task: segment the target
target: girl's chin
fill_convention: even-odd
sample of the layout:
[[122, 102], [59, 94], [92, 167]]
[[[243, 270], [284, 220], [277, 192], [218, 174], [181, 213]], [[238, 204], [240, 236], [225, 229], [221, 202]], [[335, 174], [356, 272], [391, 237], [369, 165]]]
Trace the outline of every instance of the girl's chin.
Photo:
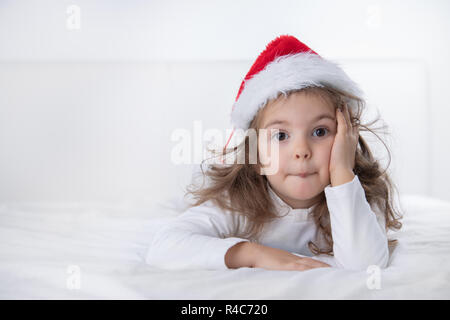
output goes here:
[[324, 190], [322, 189], [321, 191], [321, 186], [316, 182], [312, 183], [303, 181], [298, 181], [291, 183], [288, 185], [288, 189], [291, 197], [297, 199], [302, 200], [309, 199], [315, 196], [322, 191]]
[[291, 198], [298, 201], [306, 201], [311, 199], [318, 195], [317, 194], [313, 192], [291, 192], [290, 195]]

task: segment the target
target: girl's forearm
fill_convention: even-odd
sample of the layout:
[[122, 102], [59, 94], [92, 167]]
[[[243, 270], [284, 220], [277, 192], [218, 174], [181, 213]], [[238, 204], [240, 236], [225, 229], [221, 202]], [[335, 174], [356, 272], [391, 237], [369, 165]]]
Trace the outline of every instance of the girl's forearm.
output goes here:
[[257, 244], [245, 241], [236, 244], [229, 249], [225, 255], [225, 263], [228, 268], [236, 268], [247, 267], [251, 268], [254, 267], [254, 260], [255, 246]]

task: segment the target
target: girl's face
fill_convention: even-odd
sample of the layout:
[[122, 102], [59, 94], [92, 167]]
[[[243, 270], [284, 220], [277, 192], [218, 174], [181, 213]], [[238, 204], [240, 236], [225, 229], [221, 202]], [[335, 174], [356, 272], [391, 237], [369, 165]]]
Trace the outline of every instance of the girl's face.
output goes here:
[[[294, 209], [310, 207], [320, 200], [321, 194], [326, 186], [330, 184], [329, 164], [331, 152], [337, 130], [337, 122], [335, 116], [335, 107], [319, 96], [298, 92], [292, 94], [286, 99], [280, 99], [270, 102], [263, 111], [260, 123], [262, 131], [265, 137], [259, 140], [259, 157], [263, 164], [276, 163], [277, 170], [266, 175], [271, 187], [280, 198]], [[270, 150], [277, 150], [269, 145], [278, 142], [278, 154]], [[267, 141], [266, 147], [261, 149], [261, 141]], [[304, 172], [307, 176], [301, 176]]]

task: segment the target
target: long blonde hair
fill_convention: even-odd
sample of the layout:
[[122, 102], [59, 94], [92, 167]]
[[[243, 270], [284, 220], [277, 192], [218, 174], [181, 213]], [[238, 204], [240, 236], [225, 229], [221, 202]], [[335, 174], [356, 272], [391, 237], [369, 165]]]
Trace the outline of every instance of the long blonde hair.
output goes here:
[[[188, 186], [185, 196], [192, 195], [195, 200], [191, 207], [197, 206], [209, 200], [221, 209], [247, 216], [249, 222], [242, 234], [236, 235], [257, 241], [265, 224], [279, 217], [269, 194], [267, 176], [259, 174], [259, 155], [256, 164], [250, 164], [248, 160], [250, 147], [249, 137], [246, 135], [243, 141], [235, 147], [219, 152], [209, 150], [218, 155], [224, 155], [233, 154], [236, 158], [243, 152], [245, 156], [245, 163], [221, 164], [208, 164], [207, 170], [203, 171], [203, 165], [208, 159], [204, 160], [200, 166], [203, 178], [207, 178], [207, 186], [203, 180], [202, 186], [197, 186], [194, 181]], [[386, 172], [391, 161], [391, 155], [387, 146], [375, 131], [386, 127], [373, 128], [373, 124], [377, 122], [380, 117], [368, 123], [361, 123], [360, 117], [366, 103], [360, 98], [329, 87], [311, 87], [281, 93], [286, 97], [293, 93], [298, 92], [317, 95], [330, 101], [336, 108], [346, 101], [352, 100], [356, 101], [357, 108], [356, 112], [351, 112], [351, 122], [360, 124], [360, 131], [368, 131], [374, 134], [383, 144], [389, 156], [389, 161], [385, 169], [381, 169], [379, 161], [375, 159], [367, 143], [360, 134], [356, 153], [354, 172], [358, 177], [365, 192], [366, 199], [372, 207], [376, 205], [380, 211], [384, 213], [386, 232], [390, 229], [397, 230], [403, 226], [399, 220], [403, 217], [395, 207], [394, 194], [398, 190]], [[325, 242], [325, 247], [321, 248], [318, 244], [311, 241], [307, 244], [313, 254], [325, 254], [332, 255], [333, 243], [329, 213], [324, 192], [322, 191], [320, 201], [315, 205], [310, 214], [318, 230], [318, 234]], [[248, 128], [256, 129], [260, 128], [263, 107], [261, 107]], [[387, 240], [390, 249], [397, 244], [397, 240]]]

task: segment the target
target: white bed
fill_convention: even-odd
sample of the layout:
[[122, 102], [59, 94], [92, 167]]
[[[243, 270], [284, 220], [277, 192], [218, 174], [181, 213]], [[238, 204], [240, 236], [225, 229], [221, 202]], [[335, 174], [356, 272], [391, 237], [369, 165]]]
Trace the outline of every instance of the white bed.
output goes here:
[[[148, 7], [138, 4], [138, 16], [130, 4], [107, 9], [90, 1], [79, 1], [82, 12], [102, 19], [87, 19], [79, 31], [64, 29], [65, 4], [26, 6], [19, 1], [2, 1], [0, 25], [0, 93], [0, 299], [312, 299], [316, 298], [371, 299], [450, 299], [450, 203], [437, 200], [431, 196], [450, 201], [448, 160], [450, 151], [442, 142], [450, 137], [446, 120], [450, 115], [447, 105], [448, 43], [439, 40], [448, 38], [448, 1], [435, 1], [432, 6], [425, 6], [423, 1], [411, 1], [406, 15], [402, 4], [375, 6], [367, 1], [366, 19], [347, 19], [351, 24], [342, 24], [350, 45], [342, 45], [342, 38], [330, 43], [321, 28], [310, 28], [318, 14], [333, 21], [341, 16], [335, 12], [353, 13], [335, 2], [327, 1], [339, 11], [322, 12], [322, 7], [289, 1], [291, 19], [280, 21], [287, 32], [317, 41], [321, 54], [339, 63], [354, 81], [365, 91], [367, 100], [367, 122], [379, 114], [389, 127], [388, 144], [392, 153], [390, 176], [402, 194], [401, 200], [405, 212], [404, 227], [395, 237], [400, 240], [389, 267], [380, 273], [380, 289], [368, 289], [367, 282], [373, 274], [335, 269], [319, 269], [303, 272], [288, 272], [247, 269], [219, 271], [165, 271], [149, 267], [142, 262], [154, 229], [183, 211], [183, 203], [177, 199], [162, 201], [175, 195], [188, 183], [202, 149], [193, 147], [210, 129], [219, 129], [226, 142], [230, 111], [243, 77], [274, 30], [271, 22], [250, 38], [239, 29], [217, 24], [218, 28], [202, 28], [218, 12], [216, 7], [202, 5], [198, 11], [190, 1], [185, 10], [172, 10], [173, 5], [148, 0]], [[174, 132], [179, 129], [190, 132], [193, 149], [188, 161], [178, 165], [171, 157], [175, 146]], [[383, 146], [372, 136], [367, 138], [376, 159], [386, 160]], [[413, 41], [397, 41], [400, 35], [426, 37], [421, 49]], [[236, 16], [234, 7], [224, 6], [219, 17]], [[220, 36], [219, 42], [207, 41], [204, 31]], [[139, 203], [139, 207], [112, 205], [113, 201], [120, 203]], [[186, 29], [185, 20], [198, 22]], [[261, 10], [273, 16], [273, 7]], [[429, 23], [410, 24], [418, 18]], [[119, 11], [126, 13], [117, 25]], [[243, 15], [245, 25], [253, 22]], [[363, 8], [359, 1], [356, 10]]]
[[356, 272], [333, 268], [323, 268], [300, 272], [290, 271], [272, 271], [246, 268], [222, 271], [212, 270], [169, 271], [152, 268], [142, 261], [153, 231], [161, 224], [173, 218], [183, 210], [184, 202], [174, 199], [151, 209], [147, 208], [112, 207], [105, 204], [0, 204], [0, 298], [5, 299], [450, 299], [450, 203], [427, 197], [404, 194], [400, 199], [404, 210], [403, 229], [394, 235], [401, 243], [393, 253], [389, 268], [381, 270], [377, 290], [376, 273]]

